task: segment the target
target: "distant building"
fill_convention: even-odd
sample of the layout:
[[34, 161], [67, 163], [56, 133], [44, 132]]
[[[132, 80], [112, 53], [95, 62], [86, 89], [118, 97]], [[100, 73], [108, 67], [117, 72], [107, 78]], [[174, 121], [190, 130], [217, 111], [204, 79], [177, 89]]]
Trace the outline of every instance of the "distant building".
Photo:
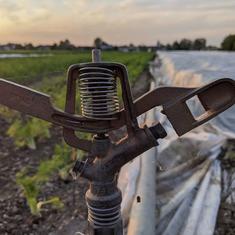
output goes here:
[[148, 47], [147, 51], [150, 52], [156, 52], [157, 48], [156, 46], [148, 46]]
[[39, 45], [34, 48], [41, 51], [48, 51], [52, 48], [51, 47], [50, 45]]
[[15, 50], [17, 46], [17, 44], [9, 43], [8, 44], [2, 45], [0, 45], [0, 50], [10, 51], [11, 50]]
[[119, 48], [118, 46], [118, 51], [125, 52], [129, 52], [130, 50], [131, 49], [127, 46], [120, 46]]
[[79, 50], [77, 51], [89, 51], [93, 49], [95, 47], [85, 46], [80, 46], [76, 48]]
[[103, 41], [102, 42], [100, 46], [100, 49], [103, 50], [112, 50], [113, 48], [113, 46]]

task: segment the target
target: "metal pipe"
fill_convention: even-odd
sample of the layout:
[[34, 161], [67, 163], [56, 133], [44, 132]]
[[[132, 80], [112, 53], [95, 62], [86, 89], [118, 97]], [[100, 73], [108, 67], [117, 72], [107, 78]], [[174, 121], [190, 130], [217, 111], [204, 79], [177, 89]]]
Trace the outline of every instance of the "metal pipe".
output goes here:
[[93, 49], [92, 52], [92, 62], [97, 63], [97, 62], [101, 62], [101, 50], [99, 49]]

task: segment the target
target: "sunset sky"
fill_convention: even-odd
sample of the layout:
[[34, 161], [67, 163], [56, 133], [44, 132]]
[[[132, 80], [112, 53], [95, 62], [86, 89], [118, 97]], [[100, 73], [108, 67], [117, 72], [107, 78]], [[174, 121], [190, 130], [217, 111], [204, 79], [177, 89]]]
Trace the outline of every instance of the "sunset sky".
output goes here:
[[0, 44], [11, 42], [17, 42], [21, 43], [32, 42], [35, 44], [43, 43], [42, 44], [52, 43], [67, 38], [76, 45], [92, 45], [95, 37], [100, 37], [104, 40], [110, 43], [119, 45], [132, 43], [137, 44], [155, 45], [157, 40], [167, 43], [186, 37], [192, 39], [198, 37], [203, 37], [208, 38], [208, 44], [219, 45], [223, 38], [230, 33], [235, 33], [235, 0], [160, 0], [120, 0], [116, 1], [112, 0], [0, 0]]

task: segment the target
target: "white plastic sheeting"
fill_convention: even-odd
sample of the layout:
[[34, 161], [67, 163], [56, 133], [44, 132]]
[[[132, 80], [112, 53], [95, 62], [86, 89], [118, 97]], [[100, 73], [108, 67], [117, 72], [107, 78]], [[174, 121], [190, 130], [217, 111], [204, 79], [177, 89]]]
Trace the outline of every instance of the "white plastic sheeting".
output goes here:
[[[229, 110], [204, 127], [200, 127], [177, 140], [172, 131], [168, 140], [162, 140], [163, 146], [158, 157], [158, 161], [166, 168], [164, 172], [157, 173], [157, 206], [158, 210], [156, 234], [170, 235], [213, 235], [221, 197], [221, 170], [220, 163], [217, 159], [220, 152], [220, 148], [224, 143], [227, 137], [233, 138], [235, 133], [234, 126], [234, 107]], [[234, 78], [234, 66], [231, 66], [222, 76], [220, 67], [224, 65], [225, 57], [229, 55], [224, 53], [202, 53], [194, 52], [188, 53], [184, 52], [160, 53], [162, 65], [157, 74], [161, 76], [161, 84], [180, 86], [199, 86], [214, 79], [222, 77], [229, 77]], [[199, 103], [193, 103], [191, 107], [195, 113], [199, 110]], [[168, 129], [170, 125], [166, 119], [162, 121]], [[231, 60], [227, 57], [225, 61], [229, 61], [226, 66], [231, 62], [235, 65], [235, 61]], [[229, 54], [231, 56], [235, 58], [235, 54]]]
[[[119, 180], [121, 186], [125, 182], [125, 187], [122, 187], [124, 197], [123, 206], [124, 217], [127, 224], [131, 208], [129, 224], [128, 235], [213, 235], [221, 196], [221, 169], [219, 160], [217, 160], [221, 147], [225, 142], [227, 137], [233, 137], [235, 132], [233, 119], [234, 109], [230, 109], [223, 117], [203, 127], [200, 127], [178, 139], [167, 118], [155, 109], [150, 112], [146, 117], [146, 121], [150, 123], [158, 119], [164, 126], [168, 134], [167, 138], [159, 140], [158, 155], [155, 150], [150, 150], [123, 168]], [[211, 77], [218, 78], [215, 74], [216, 66], [220, 65], [219, 59], [214, 60], [217, 64], [213, 66], [213, 59], [209, 60], [209, 55], [202, 54], [202, 61], [197, 57], [201, 55], [196, 54], [197, 62], [193, 64], [192, 53], [183, 55], [191, 57], [178, 62], [180, 56], [171, 54], [160, 54], [162, 65], [160, 69], [158, 58], [149, 69], [156, 79], [155, 85], [196, 86], [201, 85], [206, 81], [205, 76], [209, 76], [209, 71], [211, 71]], [[136, 196], [140, 196], [141, 202], [137, 204]], [[197, 112], [198, 106], [194, 104], [192, 106]], [[196, 66], [196, 68], [185, 68], [185, 66]], [[156, 171], [157, 165], [160, 170]], [[207, 67], [207, 73], [204, 72]], [[125, 181], [123, 175], [126, 175]], [[207, 59], [210, 61], [206, 64]]]
[[[220, 180], [221, 176], [220, 163], [216, 160], [220, 152], [220, 148], [223, 144], [225, 140], [224, 136], [220, 136], [200, 130], [189, 133], [178, 139], [175, 138], [175, 133], [171, 133], [172, 139], [168, 135], [168, 139], [161, 140], [161, 148], [158, 155], [158, 161], [161, 165], [164, 171], [157, 173], [157, 178], [156, 182], [157, 186], [157, 212], [156, 222], [157, 226], [154, 234], [161, 235], [213, 235], [215, 226], [217, 214], [220, 202], [221, 183]], [[169, 129], [169, 123], [166, 119], [165, 126]]]
[[118, 185], [122, 192], [123, 199], [122, 200], [121, 210], [123, 219], [124, 227], [128, 224], [130, 212], [135, 196], [137, 188], [137, 184], [140, 171], [140, 158], [138, 157], [131, 162], [126, 164], [121, 170], [119, 174]]
[[158, 175], [157, 180], [157, 205], [158, 209], [157, 224], [157, 229], [155, 234], [174, 235], [174, 234], [185, 235], [203, 234], [208, 235], [213, 234], [216, 221], [216, 217], [220, 201], [220, 195], [221, 189], [220, 180], [221, 174], [219, 162], [216, 159], [218, 152], [215, 152], [209, 159], [206, 157], [198, 157], [181, 164], [170, 170]]

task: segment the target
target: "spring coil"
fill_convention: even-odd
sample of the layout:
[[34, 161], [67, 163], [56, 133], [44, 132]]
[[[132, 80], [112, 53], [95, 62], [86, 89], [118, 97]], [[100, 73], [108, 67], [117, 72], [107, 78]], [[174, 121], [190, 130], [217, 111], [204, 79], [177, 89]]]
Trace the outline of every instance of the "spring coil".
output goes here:
[[99, 119], [115, 119], [114, 115], [119, 111], [119, 104], [117, 92], [117, 85], [115, 75], [113, 71], [109, 69], [101, 67], [97, 67], [84, 67], [79, 70], [79, 86], [81, 103], [82, 115], [88, 118]]
[[115, 226], [121, 219], [121, 214], [120, 209], [121, 209], [120, 205], [115, 206], [112, 208], [101, 209], [95, 208], [87, 204], [88, 208], [88, 220], [91, 224], [97, 228], [103, 228]]

